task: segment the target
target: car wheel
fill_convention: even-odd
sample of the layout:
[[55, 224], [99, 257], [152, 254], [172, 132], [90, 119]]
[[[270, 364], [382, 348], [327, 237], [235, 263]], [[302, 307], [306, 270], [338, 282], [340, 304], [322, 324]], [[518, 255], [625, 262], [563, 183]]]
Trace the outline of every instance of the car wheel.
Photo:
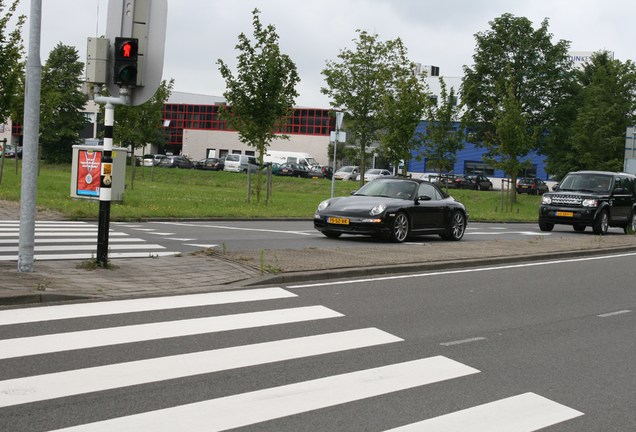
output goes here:
[[628, 224], [624, 227], [624, 233], [627, 234], [632, 234], [636, 233], [636, 212], [632, 211]]
[[577, 225], [579, 224], [573, 226], [573, 227], [576, 232], [581, 232], [585, 231], [586, 227], [585, 225]]
[[341, 233], [330, 231], [323, 231], [322, 234], [329, 238], [339, 238], [341, 235]]
[[457, 241], [462, 239], [465, 232], [466, 224], [466, 216], [460, 211], [456, 211], [453, 215], [451, 219], [451, 223], [447, 230], [445, 234], [440, 235], [441, 239], [448, 240]]
[[541, 231], [548, 232], [553, 230], [554, 224], [555, 223], [550, 223], [539, 220], [539, 228]]
[[408, 237], [409, 231], [409, 221], [407, 215], [403, 212], [399, 212], [395, 217], [392, 224], [391, 229], [390, 236], [390, 240], [394, 242], [402, 242]]
[[593, 224], [593, 233], [596, 235], [604, 235], [607, 233], [609, 225], [609, 218], [607, 210], [603, 210]]

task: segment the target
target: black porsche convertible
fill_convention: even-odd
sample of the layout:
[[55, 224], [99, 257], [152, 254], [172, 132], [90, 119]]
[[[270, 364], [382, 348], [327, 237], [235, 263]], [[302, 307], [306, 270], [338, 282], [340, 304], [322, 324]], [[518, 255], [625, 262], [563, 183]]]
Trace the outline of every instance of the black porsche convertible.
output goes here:
[[404, 242], [409, 236], [437, 234], [443, 239], [456, 241], [462, 239], [467, 225], [468, 213], [463, 205], [431, 183], [423, 180], [399, 177], [384, 177], [369, 182], [349, 196], [331, 198], [320, 203], [314, 216], [314, 227], [328, 237], [337, 238], [344, 234], [368, 235], [385, 237], [395, 242]]

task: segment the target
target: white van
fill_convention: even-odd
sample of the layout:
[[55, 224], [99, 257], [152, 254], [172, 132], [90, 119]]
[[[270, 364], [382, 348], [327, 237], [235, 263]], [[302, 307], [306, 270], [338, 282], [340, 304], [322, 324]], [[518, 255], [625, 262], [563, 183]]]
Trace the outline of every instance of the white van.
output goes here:
[[240, 172], [245, 173], [248, 169], [252, 172], [258, 172], [258, 162], [254, 156], [250, 156], [238, 154], [228, 154], [225, 159], [224, 171], [236, 172]]
[[319, 167], [320, 165], [311, 155], [307, 153], [287, 151], [282, 151], [268, 150], [263, 157], [264, 163], [276, 163], [280, 164], [289, 163], [293, 163], [311, 168], [314, 167]]

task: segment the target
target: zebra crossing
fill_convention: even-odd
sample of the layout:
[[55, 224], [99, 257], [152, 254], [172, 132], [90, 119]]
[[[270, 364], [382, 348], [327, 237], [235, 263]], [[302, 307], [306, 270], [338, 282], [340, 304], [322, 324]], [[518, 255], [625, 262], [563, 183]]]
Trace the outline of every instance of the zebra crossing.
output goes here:
[[[207, 431], [220, 431], [260, 424], [269, 421], [286, 421], [292, 416], [363, 401], [430, 385], [482, 374], [480, 370], [442, 355], [436, 355], [368, 367], [356, 365], [305, 380], [265, 385], [201, 400], [171, 401], [171, 393], [156, 395], [152, 393], [176, 387], [159, 385], [206, 377], [212, 384], [217, 373], [237, 383], [246, 369], [316, 358], [328, 363], [331, 355], [374, 349], [381, 350], [404, 343], [402, 338], [374, 327], [350, 328], [344, 325], [342, 313], [321, 305], [301, 305], [298, 295], [281, 288], [261, 288], [189, 295], [0, 310], [0, 429], [15, 431]], [[408, 424], [398, 424], [386, 431], [436, 431], [525, 432], [538, 430], [579, 417], [583, 413], [534, 393], [523, 393]], [[111, 400], [133, 388], [146, 398], [166, 398], [167, 402], [153, 410], [135, 406], [124, 414], [112, 413], [64, 414], [64, 409], [85, 401], [95, 401], [93, 411], [102, 406], [101, 397]], [[199, 346], [194, 350], [179, 351], [187, 337], [251, 330], [265, 338], [241, 345], [231, 343], [226, 346]], [[151, 342], [172, 352], [166, 355], [144, 355], [150, 346], [134, 351], [133, 347]], [[124, 361], [102, 361], [103, 353], [120, 348], [129, 358]], [[87, 352], [101, 349], [99, 360], [74, 367], [66, 364], [90, 356]], [[286, 333], [291, 327], [305, 324], [302, 334]], [[190, 317], [174, 320], [176, 312], [195, 313]], [[39, 423], [31, 418], [36, 412], [48, 420]], [[302, 430], [321, 430], [318, 425], [306, 424]], [[117, 317], [128, 318], [120, 325], [109, 324]], [[336, 324], [321, 331], [321, 324]]]
[[[52, 260], [87, 259], [96, 257], [98, 224], [80, 221], [35, 221], [34, 248], [34, 259], [39, 261]], [[159, 244], [150, 243], [143, 239], [134, 237], [111, 227], [109, 235], [109, 258], [137, 258], [175, 255], [176, 252], [167, 251], [165, 247]], [[17, 261], [19, 250], [19, 221], [0, 221], [0, 261]]]

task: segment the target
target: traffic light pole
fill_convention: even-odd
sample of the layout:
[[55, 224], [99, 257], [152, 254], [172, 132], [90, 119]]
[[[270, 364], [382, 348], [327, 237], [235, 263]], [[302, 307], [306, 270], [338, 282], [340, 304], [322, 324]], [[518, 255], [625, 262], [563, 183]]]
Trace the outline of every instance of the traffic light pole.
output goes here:
[[97, 103], [105, 103], [104, 141], [100, 175], [99, 205], [97, 253], [96, 260], [98, 265], [103, 268], [107, 268], [108, 262], [109, 224], [110, 218], [110, 207], [112, 196], [113, 169], [112, 168], [113, 131], [114, 121], [114, 104], [119, 104], [123, 105], [129, 102], [127, 90], [121, 89], [120, 98], [95, 96], [94, 101]]

